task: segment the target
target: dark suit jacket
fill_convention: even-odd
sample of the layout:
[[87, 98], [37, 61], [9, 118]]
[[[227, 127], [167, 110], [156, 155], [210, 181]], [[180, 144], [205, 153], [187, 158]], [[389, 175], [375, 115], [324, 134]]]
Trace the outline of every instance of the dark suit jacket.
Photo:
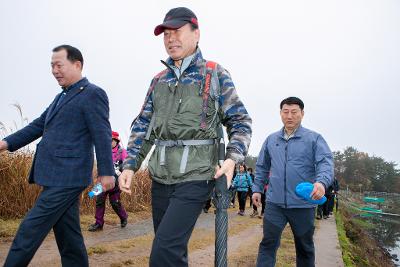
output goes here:
[[8, 144], [8, 151], [14, 151], [30, 143], [40, 137], [43, 137], [38, 144], [28, 182], [46, 186], [63, 186], [67, 187], [86, 186], [91, 183], [93, 165], [94, 161], [94, 147], [96, 152], [98, 175], [114, 175], [111, 146], [111, 129], [109, 121], [109, 102], [105, 91], [83, 78], [69, 88], [67, 93], [57, 106], [56, 104], [61, 94], [57, 95], [54, 100], [41, 116], [22, 129], [4, 139]]

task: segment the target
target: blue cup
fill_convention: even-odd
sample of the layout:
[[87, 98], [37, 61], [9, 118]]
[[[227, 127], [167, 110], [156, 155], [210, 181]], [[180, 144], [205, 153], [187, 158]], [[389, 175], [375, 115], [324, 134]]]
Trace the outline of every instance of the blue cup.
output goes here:
[[314, 185], [312, 183], [308, 182], [303, 182], [299, 184], [298, 184], [295, 189], [296, 195], [308, 202], [314, 204], [321, 205], [325, 203], [327, 199], [324, 195], [320, 200], [315, 200], [311, 199], [311, 193], [313, 189]]

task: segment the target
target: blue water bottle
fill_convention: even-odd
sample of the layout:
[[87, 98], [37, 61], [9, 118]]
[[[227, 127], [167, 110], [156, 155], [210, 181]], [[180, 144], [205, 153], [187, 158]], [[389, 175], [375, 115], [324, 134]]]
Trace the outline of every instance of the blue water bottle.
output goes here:
[[[103, 191], [102, 185], [101, 183], [97, 183], [97, 185], [96, 183], [90, 192], [88, 192], [88, 194], [89, 198], [93, 198], [93, 197], [98, 195], [102, 193]], [[115, 181], [115, 176], [114, 178], [114, 183]]]
[[295, 191], [298, 196], [303, 199], [310, 203], [315, 204], [321, 205], [325, 203], [327, 199], [324, 195], [321, 199], [315, 200], [311, 199], [311, 196], [310, 196], [314, 186], [312, 183], [308, 182], [302, 182], [297, 185]]
[[98, 195], [102, 193], [103, 191], [102, 185], [101, 183], [97, 183], [88, 194], [89, 198], [93, 198], [93, 197]]

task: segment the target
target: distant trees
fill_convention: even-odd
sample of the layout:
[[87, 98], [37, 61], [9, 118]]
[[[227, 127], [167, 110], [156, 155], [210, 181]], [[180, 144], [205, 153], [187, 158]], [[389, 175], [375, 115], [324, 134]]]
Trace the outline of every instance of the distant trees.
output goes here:
[[361, 152], [352, 147], [348, 147], [342, 152], [339, 151], [333, 152], [335, 161], [335, 175], [339, 182], [342, 188], [349, 185], [349, 189], [356, 191], [360, 190], [360, 186], [363, 191], [400, 192], [400, 170], [396, 168], [396, 163], [392, 162], [387, 162], [380, 157], [372, 156], [371, 158], [367, 153]]
[[256, 156], [247, 155], [245, 158], [245, 163], [248, 168], [249, 168], [249, 167], [253, 169], [254, 172], [255, 169], [257, 158]]

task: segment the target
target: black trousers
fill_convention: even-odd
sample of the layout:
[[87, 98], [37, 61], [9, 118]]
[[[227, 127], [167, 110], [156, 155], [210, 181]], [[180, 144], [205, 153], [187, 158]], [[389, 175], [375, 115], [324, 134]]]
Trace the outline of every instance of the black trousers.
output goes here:
[[[250, 203], [249, 207], [252, 207], [253, 205], [252, 199], [252, 195], [253, 193], [251, 189], [249, 187], [249, 189], [247, 193], [248, 198], [249, 196]], [[247, 200], [247, 197], [246, 198]]]
[[327, 201], [325, 202], [329, 203], [327, 205], [327, 212], [328, 216], [332, 211], [333, 213], [333, 210], [335, 202], [335, 196], [334, 194], [330, 194], [328, 198], [327, 196]]
[[214, 181], [194, 181], [186, 182], [170, 185], [161, 184], [153, 181], [152, 186], [152, 211], [155, 236], [152, 246], [149, 265], [152, 267], [160, 266], [165, 267], [177, 267], [188, 266], [188, 253], [187, 248], [188, 242], [196, 222], [202, 210], [204, 203], [210, 196], [214, 185]]
[[208, 210], [207, 211], [211, 208], [211, 204], [212, 200], [211, 197], [205, 202], [204, 207], [204, 209]]
[[315, 208], [292, 208], [290, 209], [282, 208], [272, 203], [267, 202], [263, 222], [263, 238], [260, 244], [256, 267], [271, 267], [275, 266], [276, 260], [276, 253], [279, 246], [282, 232], [288, 222], [290, 224], [294, 237], [296, 252], [296, 266], [301, 267], [311, 267], [315, 266], [315, 251], [313, 239], [314, 229], [314, 220]]
[[238, 198], [239, 204], [239, 210], [243, 211], [245, 210], [245, 206], [248, 193], [247, 191], [237, 191]]
[[63, 267], [88, 266], [88, 260], [87, 253], [80, 227], [79, 208], [79, 198], [81, 193], [86, 187], [76, 187], [72, 188], [60, 187], [44, 187], [37, 200], [33, 208], [29, 211], [20, 225], [12, 244], [4, 265], [6, 267], [14, 266], [19, 267], [28, 265], [39, 247], [51, 229], [53, 228], [54, 234], [61, 257], [61, 262]]

